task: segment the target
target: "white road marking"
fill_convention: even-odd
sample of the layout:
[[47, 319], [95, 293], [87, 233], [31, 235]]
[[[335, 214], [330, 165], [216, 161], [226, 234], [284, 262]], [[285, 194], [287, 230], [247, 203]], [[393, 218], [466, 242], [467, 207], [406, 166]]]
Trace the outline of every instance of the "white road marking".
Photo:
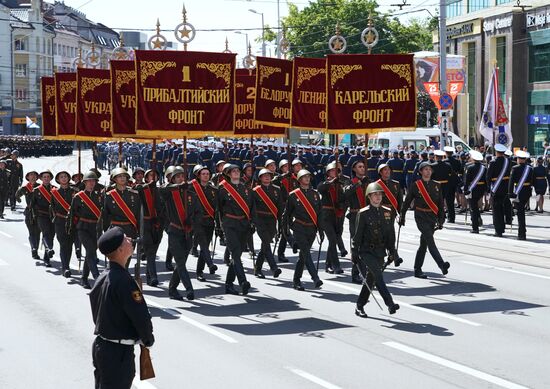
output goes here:
[[5, 261], [2, 259], [0, 259], [0, 266], [8, 266], [9, 264]]
[[176, 317], [181, 320], [204, 331], [221, 339], [229, 343], [238, 343], [237, 340], [225, 334], [195, 320], [185, 316], [179, 311], [173, 308], [168, 308], [161, 305], [148, 299], [147, 304], [158, 308], [171, 315], [175, 316], [174, 311], [180, 314]]
[[329, 389], [339, 389], [341, 388], [320, 378], [302, 370], [290, 367], [285, 367], [289, 370], [295, 374], [300, 376], [303, 378], [320, 386]]
[[13, 235], [12, 237], [11, 235], [6, 233], [2, 231], [0, 231], [0, 235], [2, 235], [10, 239], [13, 239]]
[[142, 381], [137, 377], [135, 377], [131, 385], [137, 389], [156, 389], [158, 388], [147, 381]]
[[437, 364], [463, 373], [487, 382], [509, 389], [528, 389], [523, 386], [475, 369], [466, 366], [440, 357], [402, 344], [401, 343], [389, 341], [382, 343], [387, 346], [406, 353]]
[[518, 274], [523, 275], [550, 280], [550, 276], [546, 276], [533, 273], [516, 270], [505, 268], [489, 265], [481, 264], [469, 261], [464, 261], [464, 260], [461, 262], [468, 264], [479, 267], [498, 270], [506, 272]]
[[[439, 311], [413, 305], [402, 301], [395, 300], [393, 301], [401, 306], [409, 308], [414, 310], [418, 310], [426, 313], [452, 320], [465, 324], [478, 327], [482, 325], [482, 324], [458, 317], [458, 316]], [[356, 288], [346, 285], [342, 285], [336, 282], [332, 281], [324, 280], [323, 282], [326, 284], [332, 285], [337, 287], [343, 289], [359, 294], [360, 290]]]

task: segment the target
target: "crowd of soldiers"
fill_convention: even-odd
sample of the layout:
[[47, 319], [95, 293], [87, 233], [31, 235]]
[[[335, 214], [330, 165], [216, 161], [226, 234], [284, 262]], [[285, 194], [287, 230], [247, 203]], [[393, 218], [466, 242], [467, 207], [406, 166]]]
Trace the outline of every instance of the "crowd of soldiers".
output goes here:
[[21, 158], [51, 156], [60, 156], [71, 155], [73, 151], [73, 146], [74, 142], [70, 141], [45, 140], [39, 136], [0, 136], [0, 159], [2, 159], [9, 156], [12, 150], [17, 150]]
[[[247, 141], [210, 145], [203, 143], [192, 144], [184, 154], [180, 142], [161, 143], [153, 154], [151, 146], [125, 145], [140, 149], [138, 162], [148, 169], [136, 166], [130, 171], [122, 167], [112, 169], [108, 186], [101, 186], [99, 169], [72, 175], [68, 172], [32, 171], [25, 174], [26, 183], [15, 192], [16, 201], [26, 196], [25, 218], [33, 258], [38, 259], [40, 234], [45, 248], [42, 260], [48, 267], [54, 254], [53, 243], [55, 235], [59, 243], [62, 275], [71, 277], [69, 264], [73, 247], [80, 261], [83, 245], [85, 252], [81, 283], [84, 288], [90, 288], [89, 274], [98, 279], [97, 237], [114, 226], [122, 228], [137, 247], [138, 265], [144, 260], [147, 285], [158, 287], [156, 256], [160, 243], [167, 234], [168, 248], [165, 267], [172, 272], [167, 296], [182, 301], [178, 288], [182, 282], [188, 301], [196, 297], [187, 264], [189, 254], [197, 257], [195, 276], [199, 282], [207, 281], [206, 266], [210, 275], [219, 270], [214, 260], [216, 242], [225, 246], [224, 262], [228, 267], [225, 283], [225, 293], [247, 295], [250, 289], [242, 259], [243, 252], [250, 252], [254, 258], [253, 273], [257, 278], [266, 278], [263, 268], [265, 261], [275, 279], [282, 273], [278, 263], [289, 262], [285, 255], [287, 248], [298, 254], [293, 276], [293, 288], [302, 292], [307, 286], [301, 281], [306, 268], [316, 289], [324, 285], [319, 276], [319, 254], [316, 264], [310, 250], [317, 239], [321, 248], [325, 239], [329, 242], [324, 267], [326, 273], [344, 273], [339, 259], [349, 256], [342, 235], [347, 217], [351, 239], [352, 281], [363, 285], [354, 313], [366, 318], [364, 307], [374, 286], [379, 290], [391, 314], [400, 308], [395, 304], [384, 282], [383, 271], [389, 264], [401, 265], [395, 229], [404, 226], [407, 212], [414, 209], [414, 218], [421, 235], [414, 263], [414, 277], [427, 279], [422, 267], [428, 250], [443, 274], [448, 273], [451, 264], [442, 258], [433, 235], [446, 222], [455, 223], [456, 213], [471, 214], [472, 233], [479, 233], [482, 211], [492, 206], [495, 235], [502, 238], [506, 224], [511, 224], [515, 212], [518, 222], [518, 239], [526, 239], [525, 212], [534, 187], [537, 196], [537, 210], [543, 210], [543, 195], [547, 192], [548, 169], [540, 158], [533, 167], [528, 153], [519, 150], [514, 156], [503, 146], [496, 146], [494, 158], [474, 150], [458, 153], [451, 146], [440, 150], [370, 150], [342, 148], [276, 146], [271, 143], [256, 143], [254, 149]], [[102, 146], [119, 148], [118, 144], [99, 144], [97, 148], [98, 163], [101, 164]], [[256, 251], [252, 237], [257, 232], [262, 246]], [[0, 179], [10, 165], [0, 162]], [[22, 166], [16, 176], [17, 185], [22, 185]]]

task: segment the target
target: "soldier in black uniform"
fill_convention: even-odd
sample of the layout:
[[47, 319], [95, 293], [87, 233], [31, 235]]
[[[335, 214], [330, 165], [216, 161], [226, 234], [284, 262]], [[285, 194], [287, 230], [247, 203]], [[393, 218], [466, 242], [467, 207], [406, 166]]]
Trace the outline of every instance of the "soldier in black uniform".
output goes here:
[[508, 193], [516, 210], [518, 221], [518, 240], [526, 240], [525, 208], [529, 201], [532, 194], [532, 190], [535, 180], [534, 172], [532, 166], [526, 165], [526, 159], [530, 157], [527, 152], [519, 150], [516, 153], [518, 164], [511, 169], [510, 178], [508, 189]]
[[223, 168], [227, 161], [221, 160], [216, 163], [215, 168], [216, 170], [211, 179], [212, 184], [216, 187], [218, 187], [220, 183], [220, 180], [223, 179]]
[[94, 333], [96, 337], [93, 344], [93, 359], [95, 382], [95, 388], [130, 389], [135, 375], [134, 345], [139, 344], [150, 348], [154, 343], [153, 329], [150, 314], [142, 293], [137, 284], [125, 268], [126, 259], [131, 256], [134, 248], [131, 239], [126, 236], [121, 228], [115, 227], [103, 234], [97, 243], [101, 252], [109, 258], [109, 268], [101, 274], [90, 293], [90, 300], [95, 328]]
[[484, 159], [482, 154], [474, 150], [470, 152], [470, 158], [474, 161], [466, 166], [466, 170], [464, 176], [464, 194], [469, 201], [471, 211], [472, 233], [477, 234], [479, 233], [479, 228], [481, 219], [479, 207], [479, 200], [484, 196], [487, 191], [486, 178], [486, 168], [482, 163], [483, 159]]
[[286, 236], [290, 236], [290, 230], [294, 231], [294, 238], [299, 249], [299, 258], [297, 262], [293, 278], [293, 288], [300, 291], [306, 290], [301, 280], [305, 265], [317, 289], [324, 284], [319, 278], [317, 270], [313, 262], [310, 251], [318, 231], [322, 241], [324, 238], [322, 230], [319, 229], [318, 220], [321, 209], [321, 199], [318, 192], [310, 187], [312, 177], [310, 172], [306, 170], [302, 170], [296, 174], [300, 187], [290, 192], [283, 215], [282, 224], [282, 228], [283, 232]]
[[377, 182], [369, 184], [366, 191], [369, 201], [369, 206], [361, 209], [357, 215], [356, 226], [356, 231], [353, 237], [353, 246], [360, 256], [353, 259], [355, 263], [359, 260], [363, 263], [362, 268], [366, 268], [368, 272], [356, 304], [355, 314], [360, 317], [367, 318], [364, 307], [375, 284], [391, 314], [395, 313], [400, 307], [394, 301], [383, 279], [384, 258], [387, 254], [391, 256], [395, 251], [395, 237], [391, 209], [382, 205], [382, 199], [384, 191]]
[[[376, 181], [383, 190], [382, 205], [390, 210], [391, 216], [391, 226], [394, 228], [395, 219], [401, 214], [403, 199], [403, 191], [399, 182], [395, 180], [391, 179], [392, 175], [392, 171], [390, 166], [386, 164], [381, 164], [378, 168], [379, 180]], [[391, 257], [396, 267], [398, 267], [403, 261], [396, 251], [391, 253]], [[394, 237], [395, 235], [395, 229], [394, 231]]]
[[510, 201], [508, 195], [508, 186], [510, 178], [511, 162], [505, 155], [506, 147], [501, 144], [495, 145], [496, 157], [491, 161], [487, 170], [487, 176], [486, 181], [492, 197], [493, 209], [492, 214], [496, 237], [501, 237], [505, 231], [505, 221], [512, 221]]
[[[440, 184], [443, 197], [446, 205], [448, 220], [450, 223], [454, 223], [455, 219], [454, 198], [453, 186], [454, 176], [454, 172], [450, 164], [443, 160], [446, 154], [441, 150], [436, 150], [434, 153], [436, 162], [432, 166], [433, 172], [432, 179]], [[452, 191], [452, 198], [450, 194]]]
[[77, 235], [85, 250], [85, 260], [82, 273], [81, 284], [86, 290], [91, 288], [88, 281], [89, 273], [97, 280], [99, 276], [99, 272], [97, 268], [97, 238], [101, 231], [101, 212], [104, 202], [104, 198], [102, 193], [96, 189], [98, 178], [94, 172], [90, 171], [83, 175], [83, 181], [85, 188], [74, 196], [71, 204], [69, 216], [67, 219], [67, 230], [69, 235]]
[[10, 172], [7, 168], [7, 161], [3, 160], [0, 160], [0, 219], [4, 219], [4, 212], [5, 204], [7, 200], [9, 195], [10, 183]]
[[535, 182], [536, 206], [535, 211], [539, 213], [543, 213], [544, 205], [544, 196], [547, 190], [548, 185], [547, 182], [548, 172], [548, 168], [543, 165], [544, 160], [542, 156], [537, 157], [537, 164], [534, 168]]
[[[433, 235], [436, 229], [441, 229], [445, 220], [444, 201], [440, 184], [431, 179], [432, 171], [432, 164], [428, 162], [423, 162], [419, 167], [421, 178], [410, 187], [402, 207], [401, 216], [399, 221], [400, 225], [404, 225], [406, 212], [414, 199], [415, 219], [418, 228], [421, 234], [420, 239], [420, 245], [416, 254], [414, 267], [415, 273], [415, 277], [424, 279], [428, 277], [423, 273], [422, 268], [427, 248], [444, 275], [446, 275], [450, 266], [449, 262], [444, 262], [435, 243]], [[426, 190], [424, 194], [422, 190]]]
[[32, 214], [32, 210], [30, 207], [31, 200], [34, 190], [39, 184], [36, 182], [38, 178], [38, 172], [34, 171], [29, 171], [24, 178], [28, 181], [26, 185], [22, 186], [16, 193], [16, 200], [20, 202], [22, 196], [25, 196], [26, 206], [24, 211], [25, 219], [25, 224], [29, 234], [28, 238], [31, 249], [32, 259], [40, 259], [38, 255], [38, 251], [40, 235], [40, 231], [36, 222], [33, 221]]
[[10, 172], [10, 177], [9, 198], [10, 206], [12, 211], [15, 211], [16, 207], [16, 193], [18, 189], [22, 184], [23, 180], [23, 166], [18, 160], [19, 154], [19, 150], [13, 150], [10, 155], [11, 159], [7, 161], [9, 167], [7, 167]]
[[268, 260], [267, 261], [275, 279], [282, 273], [275, 261], [271, 247], [271, 243], [275, 237], [277, 232], [277, 225], [282, 217], [283, 205], [281, 189], [271, 183], [273, 174], [270, 170], [265, 168], [259, 171], [258, 177], [260, 184], [253, 189], [252, 199], [253, 201], [253, 220], [262, 243], [255, 267], [255, 276], [259, 278], [266, 278], [262, 271], [264, 260]]
[[67, 219], [72, 201], [73, 196], [78, 192], [69, 184], [70, 178], [70, 174], [64, 170], [56, 174], [55, 181], [60, 185], [59, 188], [51, 188], [52, 200], [50, 205], [54, 223], [55, 232], [60, 248], [59, 254], [61, 259], [62, 273], [65, 278], [71, 277], [70, 264], [70, 260], [72, 253], [73, 237], [68, 234], [67, 228]]
[[40, 173], [40, 179], [43, 183], [34, 189], [31, 201], [31, 207], [35, 221], [37, 223], [42, 235], [42, 239], [45, 248], [43, 260], [46, 266], [51, 268], [50, 259], [54, 256], [53, 243], [55, 231], [51, 218], [50, 210], [51, 196], [51, 191], [53, 187], [50, 182], [53, 178], [53, 175], [50, 170], [46, 170]]
[[452, 170], [451, 176], [449, 178], [449, 182], [447, 190], [447, 194], [445, 199], [447, 207], [448, 215], [448, 223], [454, 223], [455, 219], [455, 200], [458, 187], [462, 185], [462, 184], [459, 180], [463, 173], [461, 163], [454, 156], [455, 151], [454, 147], [450, 146], [445, 146], [444, 151], [446, 154], [446, 158], [444, 162], [450, 166]]
[[252, 196], [251, 192], [241, 181], [240, 170], [237, 165], [229, 164], [224, 167], [224, 172], [227, 178], [220, 186], [218, 194], [218, 208], [219, 222], [223, 230], [226, 240], [227, 247], [231, 255], [230, 261], [225, 284], [226, 293], [231, 294], [238, 294], [233, 285], [236, 276], [241, 287], [241, 291], [243, 295], [247, 295], [251, 286], [246, 277], [241, 259], [241, 255], [244, 250], [251, 232], [254, 228], [251, 223], [252, 207]]

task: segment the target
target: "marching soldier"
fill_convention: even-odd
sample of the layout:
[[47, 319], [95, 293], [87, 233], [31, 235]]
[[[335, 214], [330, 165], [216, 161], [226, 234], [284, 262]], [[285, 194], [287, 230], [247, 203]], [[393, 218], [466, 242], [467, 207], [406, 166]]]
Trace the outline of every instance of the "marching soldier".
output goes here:
[[511, 164], [510, 160], [504, 155], [507, 150], [505, 146], [498, 143], [495, 147], [496, 157], [491, 161], [487, 170], [487, 176], [486, 181], [488, 185], [492, 199], [493, 207], [492, 215], [495, 232], [494, 236], [501, 237], [505, 231], [505, 222], [509, 221], [511, 225], [511, 206], [508, 194], [508, 185], [510, 178]]
[[405, 161], [404, 169], [405, 183], [406, 183], [405, 187], [407, 190], [414, 181], [416, 179], [415, 176], [415, 169], [416, 165], [418, 162], [418, 155], [416, 151], [412, 150], [410, 153], [410, 158]]
[[67, 228], [67, 218], [70, 210], [70, 206], [73, 197], [77, 191], [69, 185], [70, 175], [67, 171], [61, 171], [56, 174], [55, 181], [59, 184], [59, 188], [52, 188], [51, 191], [52, 198], [50, 206], [53, 217], [55, 233], [59, 244], [60, 250], [59, 254], [61, 259], [62, 273], [65, 278], [71, 277], [70, 264], [70, 260], [72, 253], [73, 237], [68, 234]]
[[215, 187], [219, 187], [220, 182], [223, 178], [223, 168], [226, 163], [224, 160], [221, 160], [216, 163], [215, 167], [216, 171], [213, 175], [211, 181]]
[[11, 159], [7, 161], [8, 167], [7, 167], [10, 172], [9, 202], [10, 202], [11, 211], [15, 211], [16, 207], [16, 193], [18, 189], [22, 184], [23, 180], [23, 166], [18, 160], [19, 154], [19, 150], [13, 150], [10, 155]]
[[388, 290], [383, 277], [384, 258], [387, 252], [390, 257], [395, 251], [395, 234], [393, 226], [392, 210], [382, 204], [384, 189], [380, 186], [378, 181], [368, 185], [366, 192], [369, 202], [369, 206], [362, 208], [357, 215], [356, 231], [353, 237], [353, 245], [359, 256], [352, 259], [362, 262], [362, 267], [368, 270], [356, 304], [355, 313], [358, 317], [367, 318], [364, 308], [369, 298], [370, 294], [375, 284], [388, 309], [390, 314], [394, 314], [400, 307], [394, 303], [392, 296]]
[[196, 275], [198, 280], [202, 282], [206, 280], [203, 273], [206, 264], [208, 266], [210, 274], [215, 274], [218, 268], [213, 262], [209, 247], [213, 237], [215, 226], [218, 190], [210, 181], [210, 171], [206, 166], [198, 165], [195, 168], [195, 173], [196, 179], [192, 180], [190, 189], [196, 195], [198, 202], [198, 211], [197, 220], [194, 226], [194, 237], [200, 249], [198, 257]]
[[248, 189], [252, 189], [255, 186], [253, 174], [254, 173], [254, 169], [251, 163], [250, 162], [246, 162], [243, 167], [242, 172], [242, 179], [241, 177], [242, 182]]
[[72, 175], [71, 180], [74, 182], [70, 185], [72, 186], [78, 191], [83, 190], [84, 186], [84, 183], [82, 182], [83, 174], [79, 172]]
[[267, 261], [275, 279], [282, 273], [275, 261], [271, 247], [271, 243], [277, 234], [277, 225], [282, 216], [283, 205], [281, 189], [271, 183], [273, 174], [270, 170], [265, 168], [259, 171], [258, 177], [260, 184], [254, 188], [252, 197], [254, 205], [253, 220], [262, 243], [255, 266], [255, 276], [259, 278], [266, 278], [262, 271], [262, 266], [265, 259]]
[[92, 170], [83, 175], [83, 181], [85, 188], [73, 197], [67, 222], [69, 236], [76, 234], [84, 247], [85, 251], [85, 260], [82, 273], [81, 284], [86, 290], [91, 288], [88, 281], [89, 273], [97, 280], [99, 276], [99, 272], [97, 268], [97, 238], [101, 231], [101, 220], [102, 209], [104, 202], [103, 194], [96, 189], [98, 177]]
[[4, 211], [5, 205], [9, 195], [10, 185], [10, 172], [7, 168], [7, 162], [4, 160], [0, 160], [0, 219], [4, 219]]
[[[162, 189], [169, 185], [173, 172], [176, 167], [172, 165], [166, 167], [165, 172], [165, 183], [161, 186], [160, 191], [162, 198]], [[172, 262], [173, 256], [168, 247], [166, 254], [165, 261], [165, 267], [167, 271], [173, 271], [174, 269]], [[167, 231], [169, 223], [167, 216], [164, 221], [163, 230]], [[163, 206], [164, 212], [167, 209]]]
[[372, 182], [377, 180], [378, 179], [377, 174], [377, 166], [380, 160], [379, 155], [380, 155], [380, 151], [375, 149], [371, 149], [370, 156], [367, 160], [367, 175], [370, 181]]
[[224, 166], [224, 172], [226, 176], [226, 180], [221, 183], [218, 194], [218, 214], [225, 237], [227, 247], [231, 255], [225, 286], [226, 293], [231, 294], [239, 294], [234, 288], [233, 282], [236, 276], [241, 287], [241, 291], [243, 295], [247, 295], [251, 286], [246, 277], [240, 256], [245, 249], [250, 234], [254, 232], [251, 222], [251, 217], [252, 199], [251, 192], [247, 187], [242, 184], [240, 177], [240, 171], [238, 166], [230, 164]]
[[388, 160], [387, 164], [391, 169], [391, 179], [398, 182], [401, 188], [404, 189], [405, 187], [405, 180], [404, 171], [405, 161], [401, 158], [398, 150], [393, 150], [392, 154], [392, 158]]
[[144, 169], [140, 167], [136, 167], [133, 171], [132, 173], [132, 177], [133, 181], [128, 185], [132, 187], [139, 185], [143, 185], [145, 183], [144, 180], [145, 171]]
[[526, 240], [525, 208], [529, 201], [532, 194], [532, 190], [535, 180], [534, 172], [532, 166], [526, 164], [526, 159], [530, 157], [527, 152], [519, 150], [516, 153], [518, 164], [511, 169], [508, 191], [509, 197], [513, 199], [512, 202], [514, 205], [518, 219], [518, 240]]
[[443, 160], [446, 154], [443, 150], [437, 150], [434, 152], [436, 161], [432, 166], [433, 174], [433, 180], [439, 183], [445, 201], [449, 223], [455, 223], [454, 191], [453, 188], [454, 176], [454, 172], [450, 164]]
[[428, 162], [423, 162], [419, 167], [419, 171], [421, 178], [410, 187], [402, 207], [399, 224], [404, 226], [406, 212], [414, 199], [415, 220], [418, 228], [421, 234], [420, 239], [420, 245], [416, 254], [414, 267], [415, 273], [415, 277], [424, 279], [428, 277], [423, 272], [422, 270], [427, 248], [444, 275], [446, 275], [450, 266], [449, 262], [444, 262], [435, 243], [433, 235], [436, 229], [441, 229], [445, 220], [444, 199], [440, 184], [431, 179], [432, 173], [432, 164]]
[[479, 200], [484, 196], [487, 191], [487, 187], [485, 179], [487, 170], [485, 166], [481, 163], [484, 159], [482, 154], [474, 150], [470, 151], [470, 157], [473, 161], [473, 163], [466, 165], [466, 170], [464, 176], [464, 194], [469, 201], [471, 213], [472, 230], [471, 233], [478, 234], [481, 223], [481, 219], [479, 207]]
[[[366, 170], [364, 160], [356, 160], [351, 168], [353, 177], [350, 184], [344, 187], [344, 195], [349, 206], [349, 213], [346, 215], [349, 221], [350, 235], [352, 240], [356, 230], [356, 221], [358, 212], [362, 209], [366, 207], [366, 190], [370, 180], [366, 176]], [[366, 269], [361, 267], [363, 263], [357, 259], [358, 253], [352, 245], [352, 261], [354, 264], [352, 268], [352, 282], [360, 284], [363, 283], [358, 273], [360, 272], [365, 275]]]
[[25, 196], [26, 206], [24, 211], [25, 219], [25, 224], [29, 234], [28, 238], [31, 249], [32, 259], [41, 259], [38, 255], [38, 251], [40, 235], [40, 231], [37, 224], [33, 219], [32, 214], [32, 210], [30, 206], [34, 189], [40, 184], [36, 182], [38, 178], [38, 172], [34, 171], [29, 171], [24, 178], [28, 181], [26, 185], [22, 186], [16, 193], [16, 200], [20, 202], [22, 196]]
[[324, 237], [322, 230], [319, 228], [318, 219], [321, 209], [321, 201], [319, 193], [310, 186], [312, 176], [310, 172], [306, 170], [302, 170], [296, 174], [300, 187], [290, 192], [283, 215], [282, 225], [283, 232], [288, 238], [291, 229], [294, 234], [294, 238], [299, 249], [299, 258], [296, 264], [293, 280], [293, 288], [300, 291], [306, 290], [301, 280], [304, 268], [306, 267], [313, 281], [316, 288], [320, 288], [324, 283], [319, 279], [318, 272], [313, 262], [310, 251], [318, 231], [322, 241]]
[[43, 241], [45, 248], [43, 260], [46, 266], [47, 267], [51, 267], [50, 260], [54, 255], [53, 242], [55, 230], [51, 220], [50, 210], [50, 206], [52, 199], [51, 191], [53, 187], [50, 182], [54, 177], [50, 170], [46, 170], [40, 173], [40, 179], [43, 183], [34, 189], [31, 201], [31, 207], [33, 214], [33, 216], [41, 232]]

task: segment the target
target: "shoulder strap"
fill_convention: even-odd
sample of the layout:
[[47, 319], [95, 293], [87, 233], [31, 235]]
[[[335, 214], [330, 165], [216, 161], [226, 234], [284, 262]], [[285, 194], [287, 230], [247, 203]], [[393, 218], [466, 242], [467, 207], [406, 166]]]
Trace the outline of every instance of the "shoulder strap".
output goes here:
[[356, 189], [356, 195], [359, 202], [360, 208], [364, 208], [366, 205], [366, 200], [362, 185], [357, 177], [354, 177], [352, 181], [353, 184], [359, 184]]
[[151, 217], [156, 217], [157, 213], [156, 214], [156, 209], [154, 205], [153, 197], [151, 189], [147, 184], [143, 189], [144, 194], [147, 205], [148, 210]]
[[37, 188], [45, 199], [49, 202], [47, 203], [51, 203], [51, 193], [42, 185], [41, 185], [37, 187]]
[[95, 216], [99, 219], [101, 215], [101, 212], [99, 208], [85, 192], [86, 191], [81, 191], [77, 193], [77, 196], [81, 198], [81, 199]]
[[299, 188], [292, 191], [291, 194], [295, 194], [297, 197], [302, 203], [308, 214], [315, 225], [317, 228], [317, 215], [313, 207], [307, 198], [301, 190], [300, 188]]
[[130, 223], [138, 230], [138, 228], [137, 219], [123, 199], [117, 191], [118, 190], [114, 189], [108, 192], [113, 198], [115, 202], [119, 207], [122, 211]]
[[33, 185], [29, 182], [25, 185], [25, 189], [26, 188], [28, 192], [32, 192], [34, 188], [33, 189]]
[[184, 205], [179, 190], [172, 190], [171, 193], [174, 204], [176, 208], [181, 225], [182, 228], [185, 229], [186, 214]]
[[260, 196], [260, 197], [270, 210], [270, 211], [276, 220], [278, 216], [278, 210], [277, 208], [271, 199], [265, 192], [261, 186], [262, 185], [259, 185], [252, 189]]
[[196, 180], [193, 180], [192, 183], [194, 189], [203, 207], [208, 214], [211, 218], [214, 218], [214, 210], [212, 206], [206, 197], [206, 196], [202, 187]]
[[63, 207], [66, 212], [69, 212], [70, 206], [67, 202], [62, 196], [56, 188], [52, 188], [52, 192], [51, 192], [56, 201]]
[[249, 220], [250, 218], [250, 210], [248, 206], [245, 201], [235, 188], [229, 183], [225, 180], [221, 185], [224, 187], [235, 200], [239, 206], [243, 211], [246, 215]]
[[395, 210], [398, 214], [399, 213], [398, 204], [398, 202], [396, 198], [389, 188], [383, 181], [384, 180], [380, 179], [376, 181], [382, 188], [383, 189], [385, 194], [392, 206]]
[[429, 207], [436, 216], [438, 215], [438, 210], [439, 212], [438, 206], [434, 203], [429, 194], [424, 184], [421, 179], [416, 181], [416, 184], [423, 198]]

